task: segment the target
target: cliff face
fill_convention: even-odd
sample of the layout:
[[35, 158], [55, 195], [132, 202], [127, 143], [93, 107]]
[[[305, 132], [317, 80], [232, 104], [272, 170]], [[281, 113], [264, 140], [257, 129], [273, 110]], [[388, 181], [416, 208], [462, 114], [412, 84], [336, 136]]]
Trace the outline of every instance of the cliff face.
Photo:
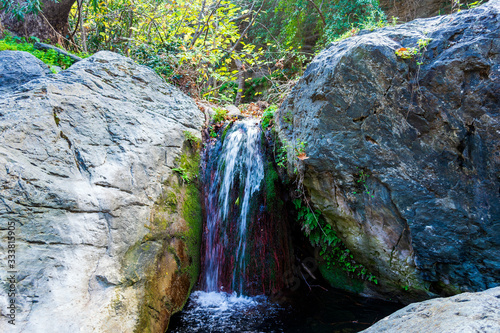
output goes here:
[[[288, 157], [303, 175], [303, 183], [313, 202], [322, 212], [357, 259], [379, 278], [379, 290], [423, 298], [430, 293], [451, 294], [461, 291], [481, 290], [500, 284], [500, 262], [497, 254], [500, 250], [500, 15], [500, 1], [493, 1], [478, 8], [448, 16], [416, 20], [404, 25], [382, 29], [333, 44], [315, 58], [277, 113], [278, 136], [289, 146]], [[307, 160], [298, 160], [294, 146], [306, 145]]]
[[[7, 278], [14, 275], [15, 296], [0, 292], [0, 331], [5, 332], [68, 332], [72, 331], [103, 332], [164, 331], [171, 313], [182, 306], [197, 275], [200, 215], [199, 199], [196, 187], [183, 182], [172, 169], [176, 167], [194, 173], [197, 169], [196, 143], [186, 140], [186, 132], [199, 137], [204, 117], [191, 99], [167, 84], [151, 70], [115, 53], [100, 52], [56, 75], [49, 75], [36, 59], [24, 53], [0, 51], [0, 67], [5, 79], [0, 94], [0, 210], [1, 248], [0, 275], [3, 291], [10, 289]], [[13, 299], [16, 307], [15, 326], [11, 325], [8, 306]], [[15, 262], [7, 262], [8, 242], [13, 244]]]

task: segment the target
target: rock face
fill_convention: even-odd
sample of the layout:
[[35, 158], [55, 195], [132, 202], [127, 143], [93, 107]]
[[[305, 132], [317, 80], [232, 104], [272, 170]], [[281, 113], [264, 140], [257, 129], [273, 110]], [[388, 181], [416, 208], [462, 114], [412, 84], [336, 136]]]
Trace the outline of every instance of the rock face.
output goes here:
[[[193, 137], [199, 137], [204, 117], [192, 100], [173, 87], [167, 85], [151, 69], [135, 64], [132, 60], [110, 52], [100, 52], [56, 75], [42, 76], [0, 94], [0, 209], [1, 249], [0, 274], [3, 291], [15, 290], [12, 294], [0, 292], [0, 332], [134, 332], [164, 332], [171, 313], [182, 306], [196, 277], [199, 246], [200, 205], [196, 187], [183, 183], [173, 169], [196, 171], [198, 158], [189, 148], [195, 145]], [[15, 326], [9, 323], [11, 302], [15, 302]], [[26, 54], [18, 52], [12, 58], [25, 65]], [[15, 262], [7, 262], [8, 254], [15, 254]], [[0, 52], [0, 60], [13, 54]], [[191, 143], [186, 140], [186, 131], [190, 132]], [[38, 67], [38, 63], [32, 59], [31, 66]]]
[[[333, 44], [315, 58], [277, 113], [278, 134], [288, 148], [288, 159], [303, 176], [303, 183], [313, 202], [335, 228], [356, 259], [378, 277], [380, 289], [411, 297], [426, 297], [431, 293], [446, 295], [464, 291], [484, 290], [500, 284], [500, 82], [500, 1], [493, 1], [478, 8], [452, 15], [414, 21], [404, 25], [382, 29]], [[394, 53], [403, 47], [418, 53], [405, 60]], [[296, 147], [305, 143], [308, 159], [298, 160]], [[428, 40], [428, 45], [419, 49], [418, 40]]]
[[500, 327], [500, 287], [496, 287], [483, 292], [473, 293], [465, 293], [449, 298], [438, 298], [419, 303], [415, 303], [408, 306], [379, 321], [374, 325], [362, 332], [366, 333], [391, 332], [397, 333], [401, 332], [410, 333], [430, 332], [449, 333], [462, 332], [466, 333], [470, 332], [497, 333]]

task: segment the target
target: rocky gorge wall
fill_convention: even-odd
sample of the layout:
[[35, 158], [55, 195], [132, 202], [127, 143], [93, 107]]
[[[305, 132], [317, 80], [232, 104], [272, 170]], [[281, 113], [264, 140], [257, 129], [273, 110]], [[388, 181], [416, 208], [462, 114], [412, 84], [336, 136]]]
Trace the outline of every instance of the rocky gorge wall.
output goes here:
[[[183, 182], [174, 169], [184, 172], [194, 179], [198, 166], [197, 142], [205, 118], [192, 99], [167, 84], [150, 69], [136, 64], [132, 60], [110, 52], [100, 52], [55, 75], [51, 75], [45, 65], [27, 53], [5, 51], [0, 53], [0, 207], [1, 250], [0, 273], [2, 288], [0, 295], [0, 331], [5, 332], [164, 332], [171, 313], [182, 307], [198, 274], [201, 216], [199, 193], [193, 183]], [[7, 322], [11, 320], [8, 306], [13, 298], [16, 308], [15, 327]], [[14, 244], [15, 262], [7, 262], [9, 242]], [[15, 297], [8, 296], [11, 285], [7, 280], [14, 274]]]
[[[332, 44], [315, 58], [277, 113], [278, 134], [283, 144], [287, 147], [290, 174], [296, 168], [314, 205], [319, 208], [357, 260], [378, 277], [379, 285], [370, 287], [389, 295], [398, 295], [407, 300], [486, 289], [500, 285], [500, 263], [498, 255], [500, 247], [500, 1], [492, 1], [475, 9], [447, 16], [416, 20], [400, 26], [383, 28], [373, 32], [363, 31], [357, 36]], [[305, 146], [306, 159], [297, 159], [301, 146]]]

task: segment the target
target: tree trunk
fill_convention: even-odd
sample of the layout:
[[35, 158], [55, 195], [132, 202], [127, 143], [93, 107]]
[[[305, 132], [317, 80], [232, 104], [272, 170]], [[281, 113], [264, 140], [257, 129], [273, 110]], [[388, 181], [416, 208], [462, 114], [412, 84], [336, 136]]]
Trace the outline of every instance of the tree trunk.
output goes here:
[[[27, 14], [23, 22], [11, 17], [10, 13], [0, 12], [0, 18], [5, 28], [20, 36], [33, 36], [37, 37], [42, 41], [48, 40], [52, 43], [58, 43], [62, 45], [69, 34], [68, 29], [69, 28], [68, 19], [71, 8], [77, 0], [59, 0], [57, 3], [52, 0], [41, 0], [42, 10], [38, 15]], [[12, 0], [18, 2], [24, 2], [24, 0]]]
[[239, 104], [240, 104], [245, 91], [245, 86], [246, 72], [244, 64], [239, 60], [237, 58], [235, 61], [238, 71], [238, 89], [237, 94], [235, 100], [235, 106], [239, 106]]

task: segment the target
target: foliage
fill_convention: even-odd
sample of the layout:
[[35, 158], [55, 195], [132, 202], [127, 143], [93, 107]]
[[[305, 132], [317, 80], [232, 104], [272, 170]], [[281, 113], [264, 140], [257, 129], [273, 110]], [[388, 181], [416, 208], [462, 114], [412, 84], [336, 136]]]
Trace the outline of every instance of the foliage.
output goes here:
[[273, 104], [274, 105], [271, 105], [267, 108], [264, 111], [261, 118], [261, 125], [263, 130], [266, 130], [271, 124], [274, 118], [274, 114], [277, 109], [278, 109], [277, 105]]
[[378, 4], [378, 0], [341, 0], [329, 2], [329, 5], [327, 19], [327, 25], [324, 30], [323, 43], [321, 44], [325, 45], [329, 42], [334, 40], [346, 32], [346, 31], [358, 28], [372, 30], [384, 26], [386, 21], [385, 15], [379, 7]]
[[[39, 42], [38, 38], [34, 37], [30, 37], [32, 42], [28, 42], [23, 38], [7, 35], [4, 39], [0, 39], [0, 51], [8, 50], [17, 51], [24, 51], [30, 53], [45, 63], [50, 66], [59, 66], [64, 69], [69, 67], [75, 62], [70, 58], [60, 54], [53, 50], [38, 50], [34, 48], [34, 42]], [[79, 54], [85, 57], [89, 55], [84, 54]]]
[[209, 134], [211, 138], [216, 138], [218, 136], [217, 132], [214, 127], [210, 125], [208, 129], [209, 129]]
[[[18, 2], [11, 0], [0, 0], [0, 10], [2, 10], [9, 14], [11, 17], [21, 21], [23, 21], [25, 16], [28, 14], [38, 14], [41, 10], [41, 0], [26, 0], [23, 2]], [[51, 1], [57, 2], [57, 0], [53, 0]]]
[[324, 221], [319, 210], [314, 211], [300, 199], [293, 200], [297, 214], [297, 219], [302, 225], [302, 229], [307, 236], [312, 245], [320, 248], [319, 254], [323, 260], [327, 270], [333, 269], [335, 265], [346, 272], [352, 277], [372, 282], [378, 284], [377, 278], [369, 272], [363, 265], [356, 263], [351, 252], [343, 243], [336, 233], [328, 223]]
[[[320, 49], [349, 30], [363, 26], [372, 26], [385, 21], [385, 16], [379, 7], [377, 0], [341, 0], [335, 1], [307, 0], [279, 0], [275, 6], [273, 2], [268, 4], [259, 21], [259, 25], [250, 34], [258, 45], [270, 44], [275, 47], [270, 52], [286, 53], [286, 57], [295, 61], [297, 57], [303, 56], [305, 61], [310, 57], [312, 49]], [[289, 58], [290, 51], [293, 55]]]
[[201, 139], [197, 137], [191, 132], [186, 130], [186, 131], [183, 132], [186, 139], [188, 141], [192, 144], [197, 145], [201, 142]]
[[[358, 175], [357, 176], [358, 179], [356, 181], [362, 188], [362, 192], [366, 193], [369, 196], [374, 197], [374, 195], [372, 195], [366, 183], [366, 179], [367, 180], [369, 176], [364, 170], [360, 170]], [[356, 191], [352, 193], [354, 194], [358, 193]]]
[[[238, 23], [251, 24], [249, 19], [241, 21], [234, 19], [242, 15], [255, 13], [249, 9], [237, 6], [232, 1], [222, 0], [178, 0], [169, 2], [153, 0], [109, 0], [98, 2], [96, 9], [91, 3], [85, 3], [83, 10], [85, 36], [78, 30], [74, 38], [80, 43], [82, 38], [86, 38], [90, 51], [105, 49], [132, 56], [141, 63], [150, 66], [168, 81], [178, 85], [184, 90], [197, 97], [214, 98], [218, 100], [219, 87], [224, 83], [236, 80], [238, 71], [234, 66], [235, 61], [240, 61], [249, 69], [257, 64], [260, 52], [256, 50], [254, 45], [243, 41]], [[75, 28], [78, 22], [76, 5], [73, 9], [71, 24]]]
[[463, 3], [459, 0], [452, 0], [452, 12], [456, 12], [457, 13], [461, 12], [462, 9], [471, 9], [475, 8], [479, 6], [483, 3], [483, 0], [477, 1], [471, 3], [465, 2], [467, 3]]
[[191, 176], [189, 172], [185, 169], [183, 167], [179, 167], [177, 168], [173, 168], [172, 171], [178, 172], [181, 177], [181, 178], [184, 182], [189, 183], [191, 182]]
[[275, 153], [275, 160], [276, 164], [278, 167], [286, 169], [288, 164], [288, 148], [290, 147], [287, 141], [285, 139], [284, 142], [278, 143], [277, 146]]
[[223, 108], [215, 107], [214, 109], [215, 113], [212, 118], [212, 119], [215, 123], [224, 122], [227, 116], [228, 112], [227, 110]]
[[395, 53], [397, 56], [403, 59], [411, 59], [415, 57], [422, 57], [423, 53], [426, 49], [431, 40], [432, 39], [426, 38], [424, 39], [419, 39], [417, 42], [417, 47], [411, 47], [407, 48], [403, 47], [396, 50]]

